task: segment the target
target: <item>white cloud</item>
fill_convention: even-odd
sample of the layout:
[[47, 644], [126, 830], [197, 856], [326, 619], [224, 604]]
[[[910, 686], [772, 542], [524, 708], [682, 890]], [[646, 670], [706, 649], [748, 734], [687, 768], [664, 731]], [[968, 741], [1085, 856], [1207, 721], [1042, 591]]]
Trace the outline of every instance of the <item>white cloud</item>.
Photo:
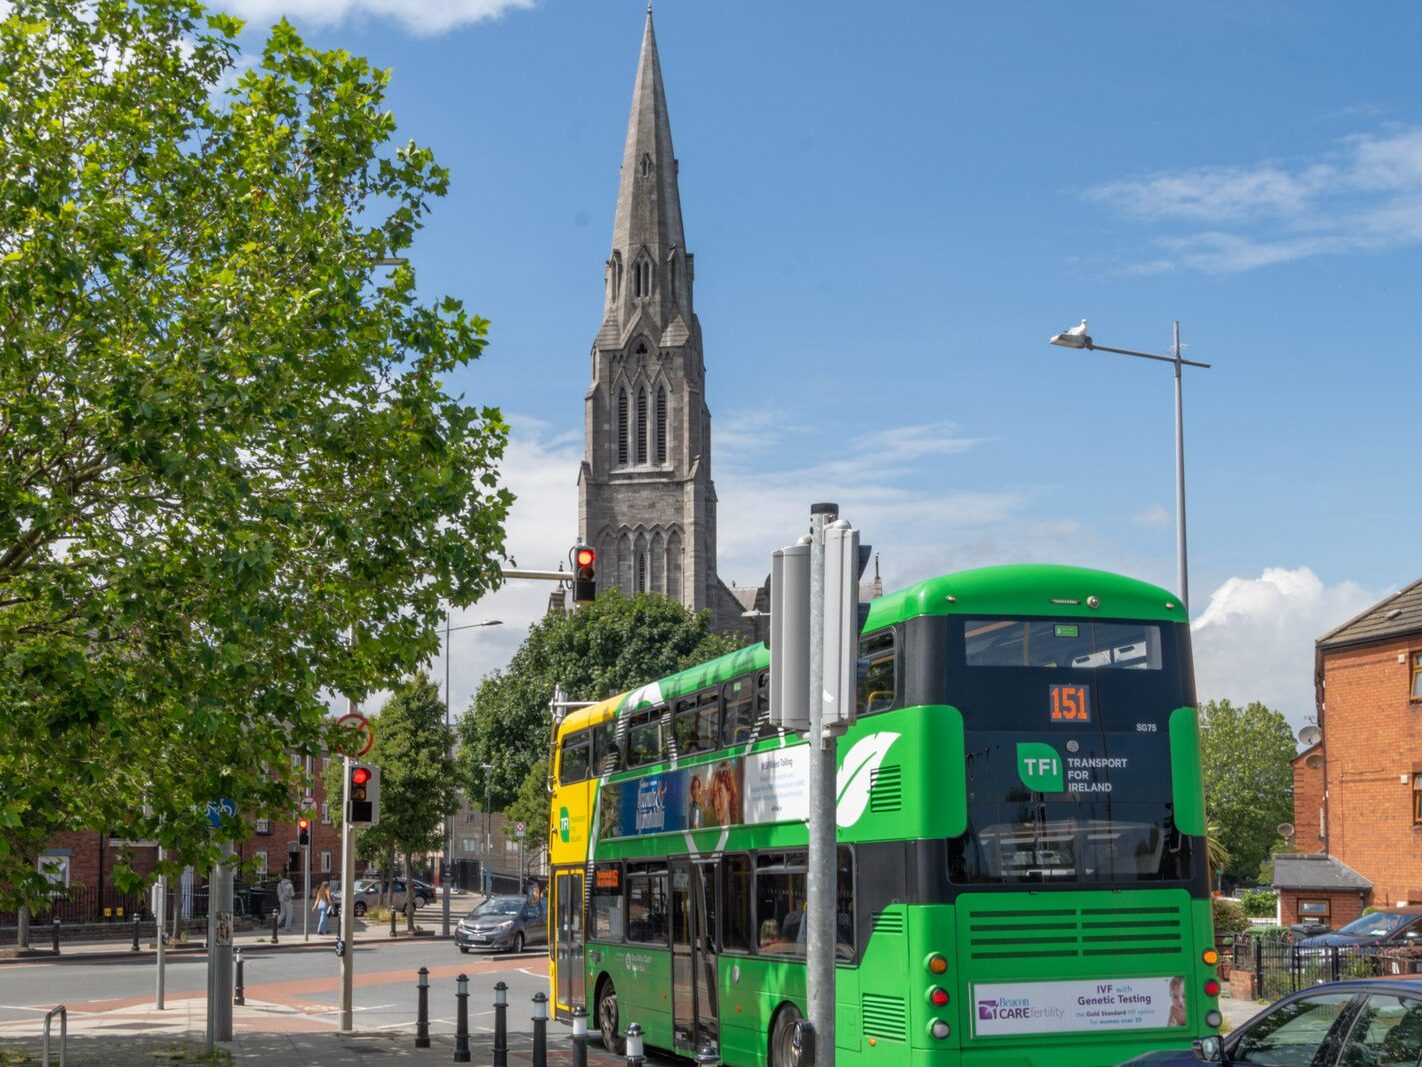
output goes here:
[[1285, 162], [1270, 160], [1252, 164], [1199, 167], [1104, 182], [1084, 191], [1085, 198], [1159, 231], [1176, 226], [1176, 232], [1158, 232], [1152, 242], [1169, 254], [1151, 257], [1126, 268], [1129, 274], [1154, 274], [1180, 268], [1212, 273], [1232, 273], [1320, 255], [1356, 254], [1422, 243], [1422, 127], [1346, 137], [1316, 158]]
[[1172, 515], [1166, 508], [1158, 504], [1153, 504], [1136, 513], [1132, 518], [1135, 523], [1142, 526], [1154, 528], [1164, 528], [1172, 525]]
[[537, 0], [229, 0], [226, 6], [231, 12], [260, 26], [265, 26], [285, 17], [299, 24], [329, 26], [352, 20], [373, 18], [392, 20], [416, 35], [433, 35], [464, 25], [500, 17], [509, 12], [533, 7]]
[[1314, 710], [1314, 644], [1317, 638], [1380, 600], [1385, 593], [1372, 592], [1349, 580], [1328, 587], [1310, 568], [1266, 567], [1258, 578], [1230, 577], [1211, 594], [1208, 604], [1192, 624], [1198, 692], [1201, 700], [1228, 698], [1237, 705], [1256, 700], [1283, 712], [1297, 729]]

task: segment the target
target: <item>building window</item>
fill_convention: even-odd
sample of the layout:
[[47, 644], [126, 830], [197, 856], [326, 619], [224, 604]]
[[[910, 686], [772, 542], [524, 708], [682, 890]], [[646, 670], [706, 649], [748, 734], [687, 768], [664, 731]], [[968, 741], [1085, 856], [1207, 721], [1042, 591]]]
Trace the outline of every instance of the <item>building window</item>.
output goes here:
[[667, 396], [665, 387], [659, 387], [656, 400], [655, 449], [655, 460], [657, 464], [665, 464], [667, 460]]
[[1422, 774], [1413, 774], [1412, 779], [1412, 815], [1414, 825], [1422, 825]]
[[332, 821], [329, 802], [323, 801], [321, 805], [320, 813], [321, 823], [324, 825], [330, 825]]
[[1300, 922], [1309, 921], [1331, 926], [1331, 902], [1327, 899], [1299, 899], [1298, 904], [1298, 917]]
[[322, 850], [320, 856], [320, 871], [324, 874], [329, 874], [332, 870], [332, 854], [331, 850]]
[[637, 402], [636, 442], [636, 463], [641, 464], [646, 464], [648, 460], [648, 401], [646, 387], [638, 389]]
[[478, 849], [478, 843], [476, 839], [461, 839], [461, 851], [465, 853], [475, 853]]
[[254, 856], [255, 862], [255, 875], [259, 880], [266, 878], [268, 871], [268, 853], [266, 849], [255, 850]]
[[1411, 668], [1410, 691], [1411, 699], [1415, 701], [1422, 700], [1422, 652], [1412, 652], [1411, 657]]
[[648, 581], [648, 560], [645, 551], [639, 551], [636, 560], [636, 592], [649, 592]]
[[619, 390], [618, 399], [617, 422], [617, 463], [624, 466], [628, 463], [629, 449], [629, 411], [627, 391], [623, 388]]
[[651, 296], [652, 280], [652, 266], [650, 261], [644, 258], [635, 264], [634, 271], [634, 295], [638, 298], [645, 298]]

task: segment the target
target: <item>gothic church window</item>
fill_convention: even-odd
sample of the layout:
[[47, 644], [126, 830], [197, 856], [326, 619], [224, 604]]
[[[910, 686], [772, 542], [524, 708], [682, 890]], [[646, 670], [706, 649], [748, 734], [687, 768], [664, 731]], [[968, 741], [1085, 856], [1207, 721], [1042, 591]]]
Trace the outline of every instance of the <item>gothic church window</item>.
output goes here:
[[645, 298], [651, 296], [652, 282], [652, 270], [650, 261], [644, 258], [638, 261], [634, 268], [634, 278], [635, 284], [634, 295], [638, 298]]
[[651, 174], [653, 167], [652, 159], [649, 153], [644, 153], [639, 163], [639, 172], [642, 177], [647, 177]]
[[617, 461], [620, 466], [628, 464], [629, 419], [628, 398], [626, 388], [619, 389], [618, 402], [617, 425]]
[[656, 403], [655, 445], [655, 462], [660, 465], [667, 462], [667, 397], [666, 390], [663, 386], [658, 388]]
[[645, 386], [638, 389], [637, 400], [636, 451], [636, 463], [646, 465], [648, 457], [648, 405], [647, 392]]

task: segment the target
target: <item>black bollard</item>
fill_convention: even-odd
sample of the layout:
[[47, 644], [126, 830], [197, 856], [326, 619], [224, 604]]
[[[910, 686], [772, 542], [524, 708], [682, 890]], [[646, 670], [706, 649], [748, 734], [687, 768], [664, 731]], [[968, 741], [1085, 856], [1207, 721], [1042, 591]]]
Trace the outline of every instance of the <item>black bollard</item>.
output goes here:
[[495, 984], [495, 998], [494, 1007], [495, 1015], [493, 1049], [493, 1067], [508, 1067], [507, 1022], [507, 986], [502, 980]]
[[53, 952], [56, 956], [60, 954], [60, 933], [61, 921], [56, 915], [52, 921]]
[[645, 1062], [644, 1047], [644, 1032], [638, 1023], [633, 1022], [628, 1025], [625, 1033], [626, 1047], [626, 1067], [644, 1067]]
[[273, 909], [272, 916], [271, 943], [274, 945], [278, 943], [279, 913], [279, 909]]
[[389, 936], [393, 938], [397, 936], [396, 915], [396, 910], [392, 902], [390, 909], [390, 925]]
[[140, 932], [139, 915], [136, 911], [133, 918], [133, 927], [131, 949], [132, 952], [138, 952], [140, 947], [139, 944]]
[[415, 1042], [415, 1048], [430, 1048], [428, 1004], [428, 968], [423, 966], [418, 969], [417, 997], [417, 1024]]
[[695, 1062], [702, 1067], [718, 1067], [721, 1061], [716, 1043], [708, 1039], [702, 1045], [695, 1058]]
[[235, 971], [234, 992], [233, 1004], [238, 1005], [245, 1005], [244, 963], [240, 946], [234, 950]]
[[457, 978], [457, 1008], [454, 1062], [470, 1062], [468, 1008], [468, 976], [461, 973]]
[[547, 1055], [546, 1030], [548, 1017], [547, 1006], [547, 995], [540, 991], [533, 996], [534, 1014], [532, 1018], [533, 1026], [533, 1040], [532, 1067], [547, 1067]]
[[587, 1014], [585, 1008], [581, 1005], [575, 1005], [572, 1011], [572, 1033], [571, 1040], [573, 1045], [572, 1060], [572, 1067], [587, 1067], [587, 1051], [588, 1037]]

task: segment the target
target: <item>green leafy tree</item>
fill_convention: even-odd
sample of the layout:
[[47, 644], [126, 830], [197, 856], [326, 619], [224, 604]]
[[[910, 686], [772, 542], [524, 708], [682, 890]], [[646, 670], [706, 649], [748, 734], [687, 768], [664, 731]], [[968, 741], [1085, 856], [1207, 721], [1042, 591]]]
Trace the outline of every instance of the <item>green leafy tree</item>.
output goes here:
[[[508, 432], [499, 412], [451, 397], [442, 384], [482, 352], [488, 325], [453, 299], [421, 300], [411, 266], [382, 267], [406, 249], [449, 177], [424, 147], [394, 145], [386, 73], [347, 53], [309, 48], [285, 21], [273, 28], [258, 61], [229, 87], [241, 24], [189, 0], [14, 0], [0, 20], [0, 584], [0, 908], [45, 899], [32, 844], [61, 829], [92, 828], [164, 843], [174, 872], [186, 861], [205, 867], [216, 855], [197, 805], [228, 796], [247, 817], [289, 813], [295, 805], [290, 751], [321, 753], [335, 741], [322, 697], [332, 689], [359, 695], [416, 669], [436, 651], [445, 601], [464, 606], [498, 583], [509, 497], [495, 477]], [[240, 839], [249, 828], [240, 822], [218, 835]]]
[[460, 724], [459, 775], [470, 797], [484, 797], [490, 788], [494, 810], [500, 810], [516, 798], [534, 762], [547, 755], [551, 726], [548, 704], [558, 684], [575, 700], [602, 699], [733, 650], [744, 644], [739, 638], [709, 632], [706, 613], [693, 613], [675, 601], [656, 594], [639, 594], [629, 599], [614, 590], [602, 594], [591, 604], [569, 614], [550, 615], [535, 625], [505, 670], [488, 675]]
[[527, 851], [535, 852], [543, 847], [548, 840], [549, 820], [549, 797], [547, 780], [548, 766], [547, 756], [541, 756], [530, 768], [518, 790], [517, 794], [505, 813], [508, 820], [525, 822], [524, 846]]
[[1237, 880], [1251, 881], [1256, 877], [1278, 837], [1277, 827], [1293, 818], [1293, 779], [1290, 761], [1297, 753], [1292, 730], [1282, 714], [1255, 701], [1242, 708], [1223, 700], [1206, 702], [1200, 709], [1207, 818], [1227, 856], [1226, 873]]

